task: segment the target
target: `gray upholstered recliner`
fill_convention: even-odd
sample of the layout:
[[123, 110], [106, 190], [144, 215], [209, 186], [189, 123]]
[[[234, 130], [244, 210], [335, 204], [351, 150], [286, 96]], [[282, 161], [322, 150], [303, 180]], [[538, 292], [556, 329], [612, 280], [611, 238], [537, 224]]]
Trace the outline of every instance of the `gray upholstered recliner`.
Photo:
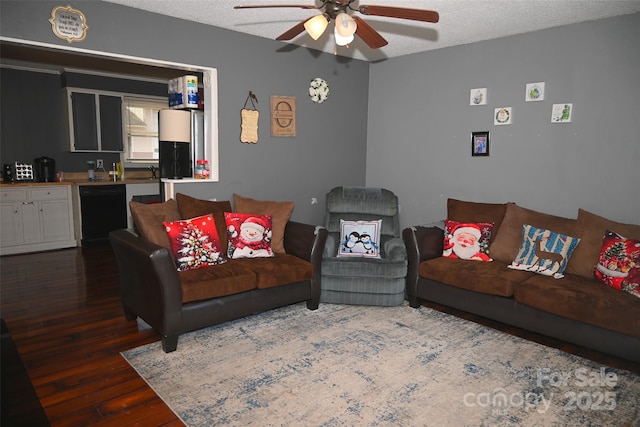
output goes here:
[[[349, 304], [392, 306], [403, 304], [405, 296], [405, 279], [407, 271], [407, 255], [405, 245], [400, 235], [398, 198], [394, 193], [386, 189], [370, 187], [336, 187], [327, 194], [325, 219], [324, 224], [329, 233], [324, 250], [321, 271], [321, 302]], [[347, 221], [369, 221], [382, 220], [380, 241], [378, 245], [381, 259], [362, 257], [337, 257], [341, 243], [341, 219]]]

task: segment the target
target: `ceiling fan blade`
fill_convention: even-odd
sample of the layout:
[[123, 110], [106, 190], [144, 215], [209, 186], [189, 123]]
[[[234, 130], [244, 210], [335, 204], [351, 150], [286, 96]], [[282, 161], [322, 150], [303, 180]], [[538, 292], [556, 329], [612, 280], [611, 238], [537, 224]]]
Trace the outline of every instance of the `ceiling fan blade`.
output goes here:
[[290, 40], [292, 39], [301, 33], [306, 30], [305, 29], [304, 25], [310, 18], [307, 19], [302, 21], [297, 24], [276, 38], [276, 40], [282, 41], [283, 40]]
[[364, 5], [359, 7], [359, 12], [365, 15], [379, 16], [396, 18], [413, 20], [426, 22], [437, 23], [439, 20], [439, 13], [435, 11], [429, 10], [406, 8], [383, 6], [377, 6], [373, 5], [369, 6]]
[[388, 44], [388, 41], [381, 36], [375, 29], [368, 24], [362, 19], [358, 17], [353, 17], [357, 24], [356, 33], [370, 48], [375, 49], [380, 48]]
[[234, 9], [244, 9], [267, 8], [292, 8], [313, 9], [318, 9], [318, 7], [311, 5], [305, 5], [283, 4], [273, 4], [271, 5], [244, 5], [234, 6]]

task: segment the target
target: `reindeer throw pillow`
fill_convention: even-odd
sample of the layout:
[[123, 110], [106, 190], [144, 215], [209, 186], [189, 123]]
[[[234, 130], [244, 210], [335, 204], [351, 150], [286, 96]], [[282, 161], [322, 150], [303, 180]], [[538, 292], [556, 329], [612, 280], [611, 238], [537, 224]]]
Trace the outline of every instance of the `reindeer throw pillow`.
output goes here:
[[528, 224], [524, 224], [522, 230], [522, 239], [517, 253], [513, 261], [508, 267], [512, 269], [530, 271], [540, 274], [550, 276], [557, 279], [564, 277], [564, 271], [571, 255], [580, 241], [579, 238], [573, 237], [558, 233], [545, 229], [535, 227]]

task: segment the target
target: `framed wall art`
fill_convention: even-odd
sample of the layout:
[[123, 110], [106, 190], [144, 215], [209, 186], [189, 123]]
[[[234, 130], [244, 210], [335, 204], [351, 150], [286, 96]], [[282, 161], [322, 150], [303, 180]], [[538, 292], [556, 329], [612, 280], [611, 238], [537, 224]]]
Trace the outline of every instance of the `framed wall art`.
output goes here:
[[494, 125], [510, 125], [512, 121], [512, 107], [502, 107], [494, 109]]
[[472, 156], [489, 156], [490, 132], [488, 131], [481, 132], [471, 132], [471, 142]]
[[487, 88], [476, 88], [470, 90], [470, 105], [474, 106], [477, 105], [486, 105], [487, 103]]
[[573, 103], [563, 103], [561, 104], [553, 104], [552, 109], [551, 123], [570, 123], [572, 118]]
[[296, 137], [296, 97], [278, 96], [271, 96], [271, 136], [278, 137]]
[[526, 88], [525, 101], [528, 102], [543, 101], [544, 99], [545, 82], [539, 82], [537, 83], [530, 83], [526, 84]]

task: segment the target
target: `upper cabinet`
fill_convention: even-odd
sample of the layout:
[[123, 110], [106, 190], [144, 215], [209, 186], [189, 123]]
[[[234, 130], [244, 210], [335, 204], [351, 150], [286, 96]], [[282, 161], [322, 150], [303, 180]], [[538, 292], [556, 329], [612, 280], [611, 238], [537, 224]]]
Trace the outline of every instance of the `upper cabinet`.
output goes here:
[[123, 96], [119, 94], [87, 89], [71, 88], [65, 88], [66, 109], [68, 117], [68, 134], [71, 151], [83, 151], [122, 152], [124, 148], [125, 129], [123, 123], [124, 112], [123, 103]]

